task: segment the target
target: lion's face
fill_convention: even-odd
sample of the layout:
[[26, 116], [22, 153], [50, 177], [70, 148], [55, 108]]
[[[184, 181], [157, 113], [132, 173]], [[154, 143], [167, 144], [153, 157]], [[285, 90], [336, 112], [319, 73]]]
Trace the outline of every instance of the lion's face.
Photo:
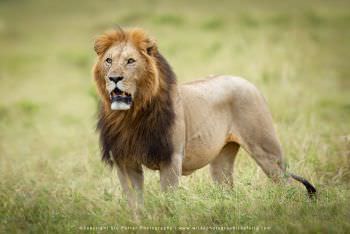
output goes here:
[[130, 109], [131, 106], [136, 93], [140, 76], [144, 71], [145, 67], [145, 62], [143, 58], [139, 53], [135, 47], [130, 43], [123, 43], [111, 47], [107, 50], [103, 57], [104, 79], [106, 83], [106, 93], [107, 91], [111, 101], [111, 110], [125, 110]]
[[133, 31], [120, 32], [116, 31], [104, 34], [97, 39], [95, 45], [95, 50], [99, 56], [99, 60], [95, 66], [95, 79], [101, 96], [105, 103], [113, 110], [126, 110], [130, 109], [132, 105], [141, 104], [152, 96], [158, 88], [158, 81], [157, 72], [155, 68], [155, 63], [151, 53], [154, 46], [142, 31], [135, 30]]

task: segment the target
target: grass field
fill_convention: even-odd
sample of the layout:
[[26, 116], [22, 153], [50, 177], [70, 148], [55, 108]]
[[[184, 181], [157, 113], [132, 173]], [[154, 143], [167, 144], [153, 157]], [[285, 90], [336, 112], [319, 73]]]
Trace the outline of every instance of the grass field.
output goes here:
[[[350, 44], [350, 3], [346, 1], [184, 1], [133, 1], [47, 1], [1, 0], [0, 5], [0, 233], [48, 233], [85, 232], [90, 227], [99, 228], [96, 232], [105, 232], [102, 228], [150, 227], [165, 226], [174, 228], [211, 227], [259, 228], [260, 231], [278, 233], [319, 233], [323, 232], [336, 233], [350, 232]], [[289, 170], [310, 179], [319, 190], [318, 201], [311, 201], [306, 198], [304, 188], [282, 188], [271, 183], [248, 155], [241, 150], [235, 166], [235, 187], [232, 191], [213, 186], [207, 167], [181, 180], [181, 188], [169, 194], [160, 193], [158, 172], [146, 170], [145, 210], [139, 224], [133, 223], [115, 173], [101, 163], [97, 135], [95, 131], [97, 98], [91, 72], [95, 57], [93, 46], [94, 37], [117, 24], [124, 26], [138, 26], [144, 28], [157, 39], [160, 50], [172, 65], [180, 83], [211, 74], [229, 74], [243, 76], [257, 85], [267, 98], [288, 163]]]

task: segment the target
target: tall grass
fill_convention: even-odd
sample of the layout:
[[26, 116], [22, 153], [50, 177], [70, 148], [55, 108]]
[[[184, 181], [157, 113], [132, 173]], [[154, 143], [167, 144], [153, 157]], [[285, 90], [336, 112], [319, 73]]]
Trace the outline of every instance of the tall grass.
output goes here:
[[[346, 1], [270, 1], [266, 2], [210, 1], [128, 1], [124, 2], [104, 1], [0, 1], [0, 233], [78, 232], [92, 228], [99, 233], [102, 228], [152, 227], [193, 228], [235, 227], [244, 232], [246, 226], [273, 232], [347, 232], [350, 228], [349, 184], [350, 180], [350, 85], [348, 59], [350, 51], [348, 26], [350, 22], [349, 5]], [[139, 223], [135, 223], [122, 196], [116, 174], [101, 163], [97, 137], [94, 129], [97, 98], [92, 80], [91, 69], [94, 62], [93, 41], [96, 35], [116, 25], [125, 26], [141, 26], [157, 38], [159, 48], [172, 65], [180, 83], [212, 74], [229, 74], [243, 76], [257, 85], [267, 98], [290, 170], [311, 180], [318, 187], [319, 194], [317, 202], [306, 199], [304, 187], [280, 187], [271, 183], [248, 155], [241, 150], [235, 166], [235, 188], [231, 190], [213, 186], [206, 168], [182, 179], [180, 188], [168, 194], [160, 194], [158, 173], [146, 169], [145, 208]]]

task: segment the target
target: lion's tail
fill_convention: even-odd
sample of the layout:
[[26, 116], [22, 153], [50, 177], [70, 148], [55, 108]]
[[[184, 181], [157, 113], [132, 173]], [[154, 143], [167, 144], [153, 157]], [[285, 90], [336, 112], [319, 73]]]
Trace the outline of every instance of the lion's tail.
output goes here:
[[316, 192], [317, 192], [315, 187], [308, 181], [300, 176], [290, 173], [289, 174], [290, 176], [297, 181], [301, 182], [306, 188], [308, 193], [308, 195], [311, 199], [312, 198], [316, 197]]

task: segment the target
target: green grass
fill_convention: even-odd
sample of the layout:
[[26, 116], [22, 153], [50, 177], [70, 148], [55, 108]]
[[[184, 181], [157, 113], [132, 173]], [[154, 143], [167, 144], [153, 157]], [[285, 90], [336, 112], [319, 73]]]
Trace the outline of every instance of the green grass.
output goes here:
[[[350, 206], [350, 70], [348, 64], [350, 49], [349, 40], [350, 4], [345, 1], [235, 1], [164, 1], [154, 0], [147, 2], [133, 0], [124, 2], [104, 1], [18, 1], [0, 1], [0, 232], [7, 233], [78, 232], [85, 227], [159, 226], [182, 227], [266, 227], [268, 232], [315, 233], [328, 232], [341, 233], [349, 232]], [[243, 76], [257, 85], [267, 98], [290, 170], [311, 180], [319, 190], [318, 201], [307, 200], [303, 187], [280, 187], [272, 184], [249, 156], [241, 150], [235, 166], [235, 188], [231, 190], [218, 188], [211, 183], [207, 167], [181, 180], [181, 188], [169, 194], [160, 193], [158, 173], [146, 170], [145, 208], [139, 224], [133, 222], [125, 201], [122, 197], [116, 174], [101, 163], [95, 126], [96, 120], [97, 98], [92, 79], [91, 68], [95, 60], [93, 41], [95, 36], [118, 24], [122, 26], [138, 26], [144, 28], [157, 39], [159, 48], [172, 65], [181, 83], [211, 74], [229, 74]]]

